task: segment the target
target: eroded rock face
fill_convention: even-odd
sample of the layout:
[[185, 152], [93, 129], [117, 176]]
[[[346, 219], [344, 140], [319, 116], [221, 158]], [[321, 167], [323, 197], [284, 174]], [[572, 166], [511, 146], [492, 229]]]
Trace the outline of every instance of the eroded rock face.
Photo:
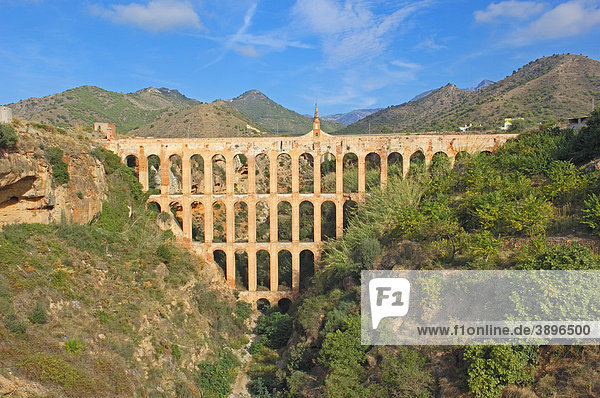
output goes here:
[[64, 160], [68, 165], [70, 181], [61, 185], [53, 184], [50, 165], [39, 151], [18, 150], [13, 152], [0, 151], [0, 226], [11, 223], [34, 222], [45, 223], [65, 221], [79, 223], [87, 223], [100, 211], [106, 187], [104, 168], [91, 154], [83, 152], [65, 155]]

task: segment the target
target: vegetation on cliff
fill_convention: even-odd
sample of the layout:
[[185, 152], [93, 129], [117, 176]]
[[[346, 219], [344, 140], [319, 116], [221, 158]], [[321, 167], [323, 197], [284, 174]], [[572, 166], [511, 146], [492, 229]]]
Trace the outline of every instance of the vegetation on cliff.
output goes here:
[[227, 383], [204, 385], [206, 379], [214, 380], [221, 376], [221, 369], [207, 366], [215, 358], [227, 358], [226, 370], [235, 376], [237, 360], [231, 360], [231, 349], [240, 347], [247, 329], [245, 321], [249, 314], [247, 303], [238, 303], [227, 289], [220, 291], [211, 286], [210, 267], [175, 243], [171, 233], [162, 231], [156, 227], [157, 213], [145, 209], [146, 196], [129, 168], [122, 164], [117, 156], [100, 148], [91, 151], [103, 164], [109, 188], [102, 210], [90, 225], [65, 224], [16, 224], [4, 226], [0, 237], [0, 384], [22, 388], [26, 396], [199, 396], [225, 396], [230, 384], [230, 378], [226, 378]]
[[[455, 396], [498, 397], [503, 391], [511, 396], [549, 396], [581, 396], [600, 393], [600, 350], [593, 346], [566, 347], [490, 346], [456, 347], [394, 347], [361, 345], [359, 315], [360, 271], [366, 269], [600, 269], [598, 231], [600, 212], [597, 193], [600, 189], [599, 170], [595, 167], [582, 167], [588, 162], [599, 157], [600, 113], [598, 108], [591, 117], [589, 127], [577, 131], [544, 128], [510, 141], [493, 154], [480, 154], [461, 158], [452, 170], [444, 161], [427, 169], [416, 165], [408, 180], [390, 179], [388, 190], [373, 193], [351, 221], [342, 239], [327, 245], [320, 269], [307, 293], [289, 311], [294, 330], [285, 348], [266, 347], [255, 354], [252, 388], [256, 396], [268, 396], [274, 388], [277, 396], [378, 397], [401, 396]], [[271, 311], [263, 317], [271, 319], [277, 311]], [[261, 335], [261, 340], [270, 341], [268, 336]]]

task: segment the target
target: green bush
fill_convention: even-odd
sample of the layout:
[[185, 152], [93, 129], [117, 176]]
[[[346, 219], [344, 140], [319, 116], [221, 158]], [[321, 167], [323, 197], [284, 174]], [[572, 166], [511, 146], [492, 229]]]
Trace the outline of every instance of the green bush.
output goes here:
[[584, 215], [581, 222], [591, 228], [595, 233], [600, 234], [600, 197], [592, 192], [584, 202], [585, 206], [583, 210]]
[[18, 138], [14, 129], [10, 124], [4, 123], [0, 123], [0, 148], [11, 148], [15, 146]]
[[238, 301], [236, 302], [235, 313], [236, 317], [240, 320], [244, 321], [249, 318], [252, 314], [253, 313], [251, 305], [249, 303], [242, 301]]
[[38, 324], [43, 324], [47, 322], [47, 316], [45, 308], [43, 304], [39, 302], [37, 302], [35, 306], [29, 315], [29, 319], [31, 323]]
[[354, 250], [352, 256], [353, 260], [359, 264], [364, 268], [367, 269], [371, 268], [375, 260], [380, 256], [382, 252], [381, 245], [379, 240], [373, 237], [367, 237], [361, 241]]
[[236, 373], [236, 369], [239, 364], [239, 362], [233, 353], [229, 350], [222, 350], [215, 361], [206, 360], [198, 364], [198, 369], [196, 373], [196, 385], [201, 392], [201, 396], [206, 397], [228, 397], [231, 391], [231, 384], [235, 379]]
[[505, 385], [512, 384], [526, 384], [532, 382], [537, 358], [537, 346], [506, 346], [498, 345], [496, 346], [469, 346], [465, 349], [464, 358], [467, 363], [467, 383], [471, 392], [478, 398], [497, 398]]
[[82, 351], [84, 347], [83, 342], [76, 338], [70, 338], [72, 339], [68, 339], [65, 343], [65, 347], [66, 351], [73, 354], [77, 354], [81, 352]]
[[61, 185], [68, 182], [70, 177], [68, 170], [68, 165], [63, 159], [63, 152], [61, 148], [55, 147], [51, 147], [45, 149], [46, 158], [51, 165], [52, 171], [52, 177], [54, 184]]
[[9, 331], [16, 334], [21, 335], [25, 334], [27, 326], [23, 321], [18, 318], [14, 312], [7, 314], [4, 321]]
[[255, 332], [261, 336], [264, 341], [265, 346], [276, 349], [284, 346], [290, 338], [292, 331], [292, 322], [289, 314], [283, 314], [278, 311], [274, 311], [261, 316], [258, 320]]

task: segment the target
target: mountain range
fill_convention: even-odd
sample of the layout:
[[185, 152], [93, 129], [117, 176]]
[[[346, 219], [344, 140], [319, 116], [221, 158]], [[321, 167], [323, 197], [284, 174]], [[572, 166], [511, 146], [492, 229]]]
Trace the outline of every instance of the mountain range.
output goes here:
[[[334, 134], [387, 133], [392, 132], [415, 133], [433, 131], [456, 131], [458, 127], [472, 123], [478, 130], [493, 130], [502, 125], [504, 118], [523, 117], [533, 123], [561, 120], [568, 118], [587, 115], [591, 110], [593, 99], [600, 100], [600, 62], [581, 55], [562, 54], [541, 58], [529, 63], [498, 82], [484, 80], [471, 89], [461, 89], [451, 84], [419, 94], [408, 102], [383, 108], [355, 110], [347, 113], [322, 116], [322, 130]], [[116, 123], [118, 133], [151, 136], [199, 137], [241, 135], [300, 135], [312, 129], [312, 116], [300, 114], [284, 107], [257, 90], [250, 90], [235, 98], [204, 103], [187, 97], [176, 90], [150, 87], [126, 94], [114, 92], [91, 86], [83, 86], [40, 98], [31, 98], [8, 105], [16, 117], [62, 127], [73, 125], [90, 125], [97, 120]]]
[[531, 62], [515, 71], [504, 79], [476, 91], [460, 89], [452, 84], [448, 84], [418, 99], [384, 109], [366, 117], [336, 132], [340, 134], [352, 134], [400, 132], [413, 133], [432, 131], [456, 131], [458, 127], [471, 123], [483, 130], [492, 130], [502, 126], [504, 118], [522, 117], [533, 123], [563, 120], [567, 118], [587, 115], [591, 112], [594, 99], [598, 100], [600, 89], [600, 62], [584, 56], [565, 54], [541, 58]]

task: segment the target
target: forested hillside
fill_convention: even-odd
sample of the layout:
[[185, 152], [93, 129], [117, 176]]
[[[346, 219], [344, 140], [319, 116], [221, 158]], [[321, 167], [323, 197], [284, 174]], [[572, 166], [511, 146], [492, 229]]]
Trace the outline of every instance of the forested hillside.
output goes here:
[[256, 330], [260, 338], [253, 343], [252, 388], [256, 396], [267, 397], [275, 390], [275, 396], [344, 397], [434, 397], [438, 396], [511, 397], [590, 397], [600, 395], [600, 349], [596, 346], [459, 346], [453, 347], [361, 346], [359, 316], [360, 270], [369, 269], [600, 269], [598, 254], [600, 247], [600, 108], [590, 118], [589, 126], [579, 132], [551, 127], [543, 128], [508, 142], [494, 153], [462, 157], [452, 170], [446, 157], [435, 157], [428, 171], [421, 162], [412, 164], [409, 179], [391, 178], [387, 191], [374, 193], [351, 220], [343, 238], [326, 246], [321, 265], [308, 292], [285, 314], [269, 309], [259, 320]]

